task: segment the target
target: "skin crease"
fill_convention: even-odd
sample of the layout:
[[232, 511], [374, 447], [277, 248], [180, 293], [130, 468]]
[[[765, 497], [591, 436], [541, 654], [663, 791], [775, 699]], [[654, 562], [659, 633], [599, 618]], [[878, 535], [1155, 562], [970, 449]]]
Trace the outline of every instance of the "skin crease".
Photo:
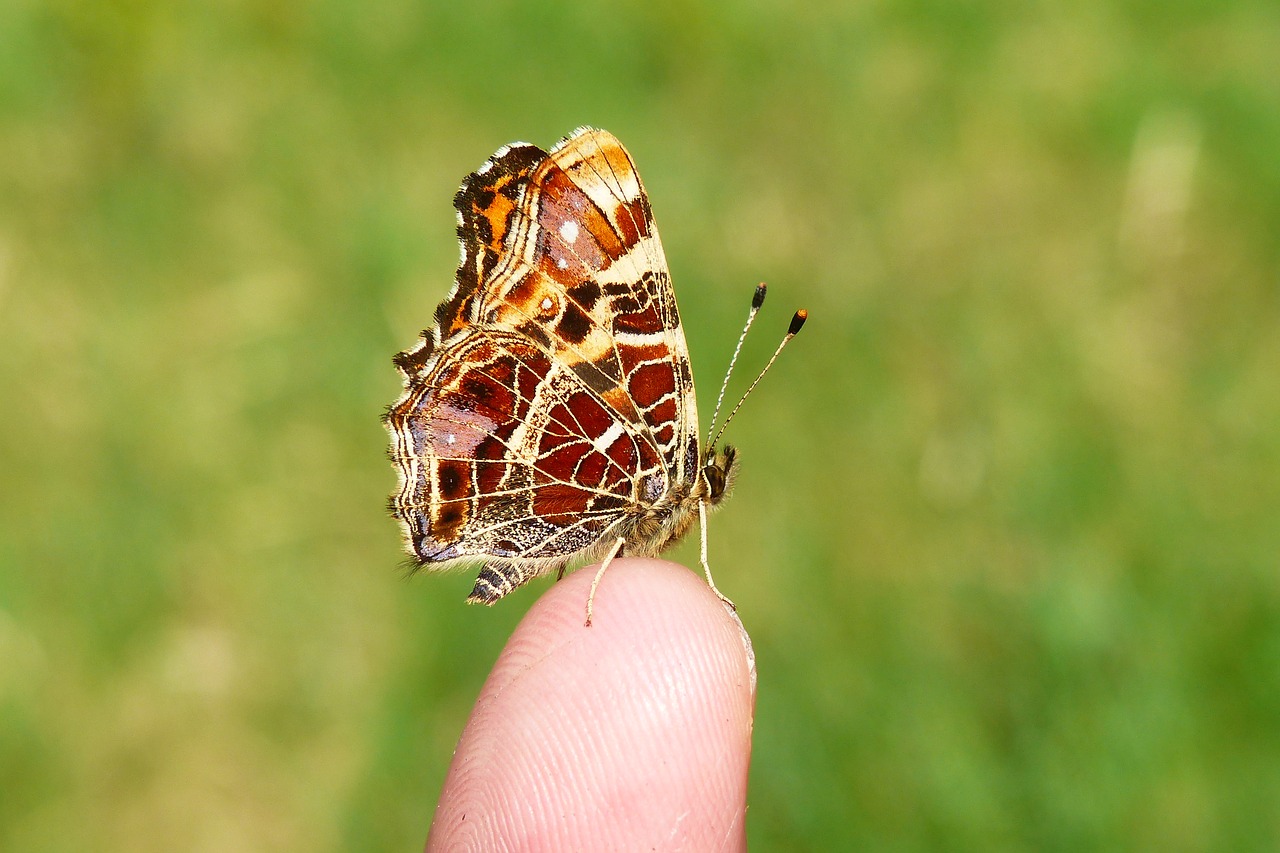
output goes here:
[[595, 597], [593, 626], [584, 627], [585, 597], [596, 567], [586, 567], [551, 585], [515, 630], [484, 685], [455, 752], [426, 845], [426, 850], [657, 850], [745, 850], [745, 808], [755, 690], [754, 658], [742, 623], [713, 594], [701, 576], [666, 560], [620, 557], [610, 565]]

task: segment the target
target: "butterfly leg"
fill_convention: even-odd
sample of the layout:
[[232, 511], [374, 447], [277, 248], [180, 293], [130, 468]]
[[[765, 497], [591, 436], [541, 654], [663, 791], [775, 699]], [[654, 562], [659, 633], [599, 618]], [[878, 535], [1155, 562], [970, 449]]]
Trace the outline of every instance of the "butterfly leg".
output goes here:
[[732, 601], [719, 591], [714, 582], [709, 565], [708, 557], [706, 505], [705, 501], [699, 501], [698, 506], [700, 529], [700, 562], [709, 586], [718, 598], [731, 609], [736, 611], [736, 606]]
[[592, 622], [593, 602], [597, 589], [606, 570], [615, 557], [620, 551], [625, 541], [623, 537], [618, 537], [611, 549], [602, 562], [592, 582], [586, 605], [586, 619], [585, 626], [590, 627]]

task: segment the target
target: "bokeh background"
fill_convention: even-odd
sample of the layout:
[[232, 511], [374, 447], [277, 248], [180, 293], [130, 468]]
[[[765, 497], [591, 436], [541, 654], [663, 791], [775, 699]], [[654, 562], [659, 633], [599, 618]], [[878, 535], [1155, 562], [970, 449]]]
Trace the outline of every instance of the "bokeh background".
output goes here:
[[402, 577], [397, 532], [382, 507], [393, 480], [378, 415], [400, 389], [389, 356], [411, 343], [449, 287], [457, 257], [451, 196], [461, 177], [515, 138], [548, 146], [581, 123], [613, 130], [638, 160], [664, 236], [706, 412], [757, 280], [773, 292], [742, 361], [745, 374], [766, 358], [795, 306], [808, 307], [811, 322], [734, 425], [745, 465], [735, 497], [711, 523], [712, 560], [754, 637], [761, 675], [748, 830], [759, 850], [1276, 850], [1280, 834], [1280, 6], [1269, 0], [1013, 4], [994, 1], [497, 3], [3, 0], [0, 12], [0, 842], [2, 850], [407, 850], [421, 845], [455, 740], [489, 666], [539, 586], [489, 610], [463, 606], [471, 576]]

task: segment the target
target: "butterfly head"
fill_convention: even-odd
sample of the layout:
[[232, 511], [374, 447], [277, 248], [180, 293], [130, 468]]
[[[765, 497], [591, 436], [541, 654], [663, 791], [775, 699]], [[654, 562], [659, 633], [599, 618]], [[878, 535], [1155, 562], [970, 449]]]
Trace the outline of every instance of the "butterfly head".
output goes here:
[[713, 505], [719, 503], [731, 488], [738, 469], [737, 451], [732, 445], [726, 445], [721, 449], [709, 448], [706, 454], [701, 474], [707, 501]]

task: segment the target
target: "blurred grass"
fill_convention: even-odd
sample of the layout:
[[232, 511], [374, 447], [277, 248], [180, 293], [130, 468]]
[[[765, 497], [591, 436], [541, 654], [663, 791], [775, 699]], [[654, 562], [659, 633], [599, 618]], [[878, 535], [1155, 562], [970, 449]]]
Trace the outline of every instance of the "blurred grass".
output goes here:
[[[712, 523], [713, 558], [756, 641], [761, 677], [748, 830], [757, 849], [1270, 850], [1280, 845], [1280, 82], [1280, 8], [1265, 2], [1082, 3], [1066, 8], [896, 0], [873, 4], [491, 4], [483, 10], [386, 0], [364, 3], [80, 4], [13, 0], [0, 4], [0, 339], [0, 849], [408, 849], [421, 843], [455, 738], [490, 663], [537, 589], [491, 611], [462, 607], [468, 576], [399, 580], [396, 530], [381, 510], [392, 480], [377, 414], [399, 389], [389, 358], [427, 324], [456, 264], [450, 196], [461, 177], [513, 138], [549, 145], [580, 123], [612, 129], [638, 159], [665, 238], [706, 410], [755, 281], [773, 285], [764, 327], [806, 304], [811, 323], [733, 428], [746, 462], [736, 497]], [[764, 331], [748, 344], [744, 365], [761, 362], [776, 339]]]

